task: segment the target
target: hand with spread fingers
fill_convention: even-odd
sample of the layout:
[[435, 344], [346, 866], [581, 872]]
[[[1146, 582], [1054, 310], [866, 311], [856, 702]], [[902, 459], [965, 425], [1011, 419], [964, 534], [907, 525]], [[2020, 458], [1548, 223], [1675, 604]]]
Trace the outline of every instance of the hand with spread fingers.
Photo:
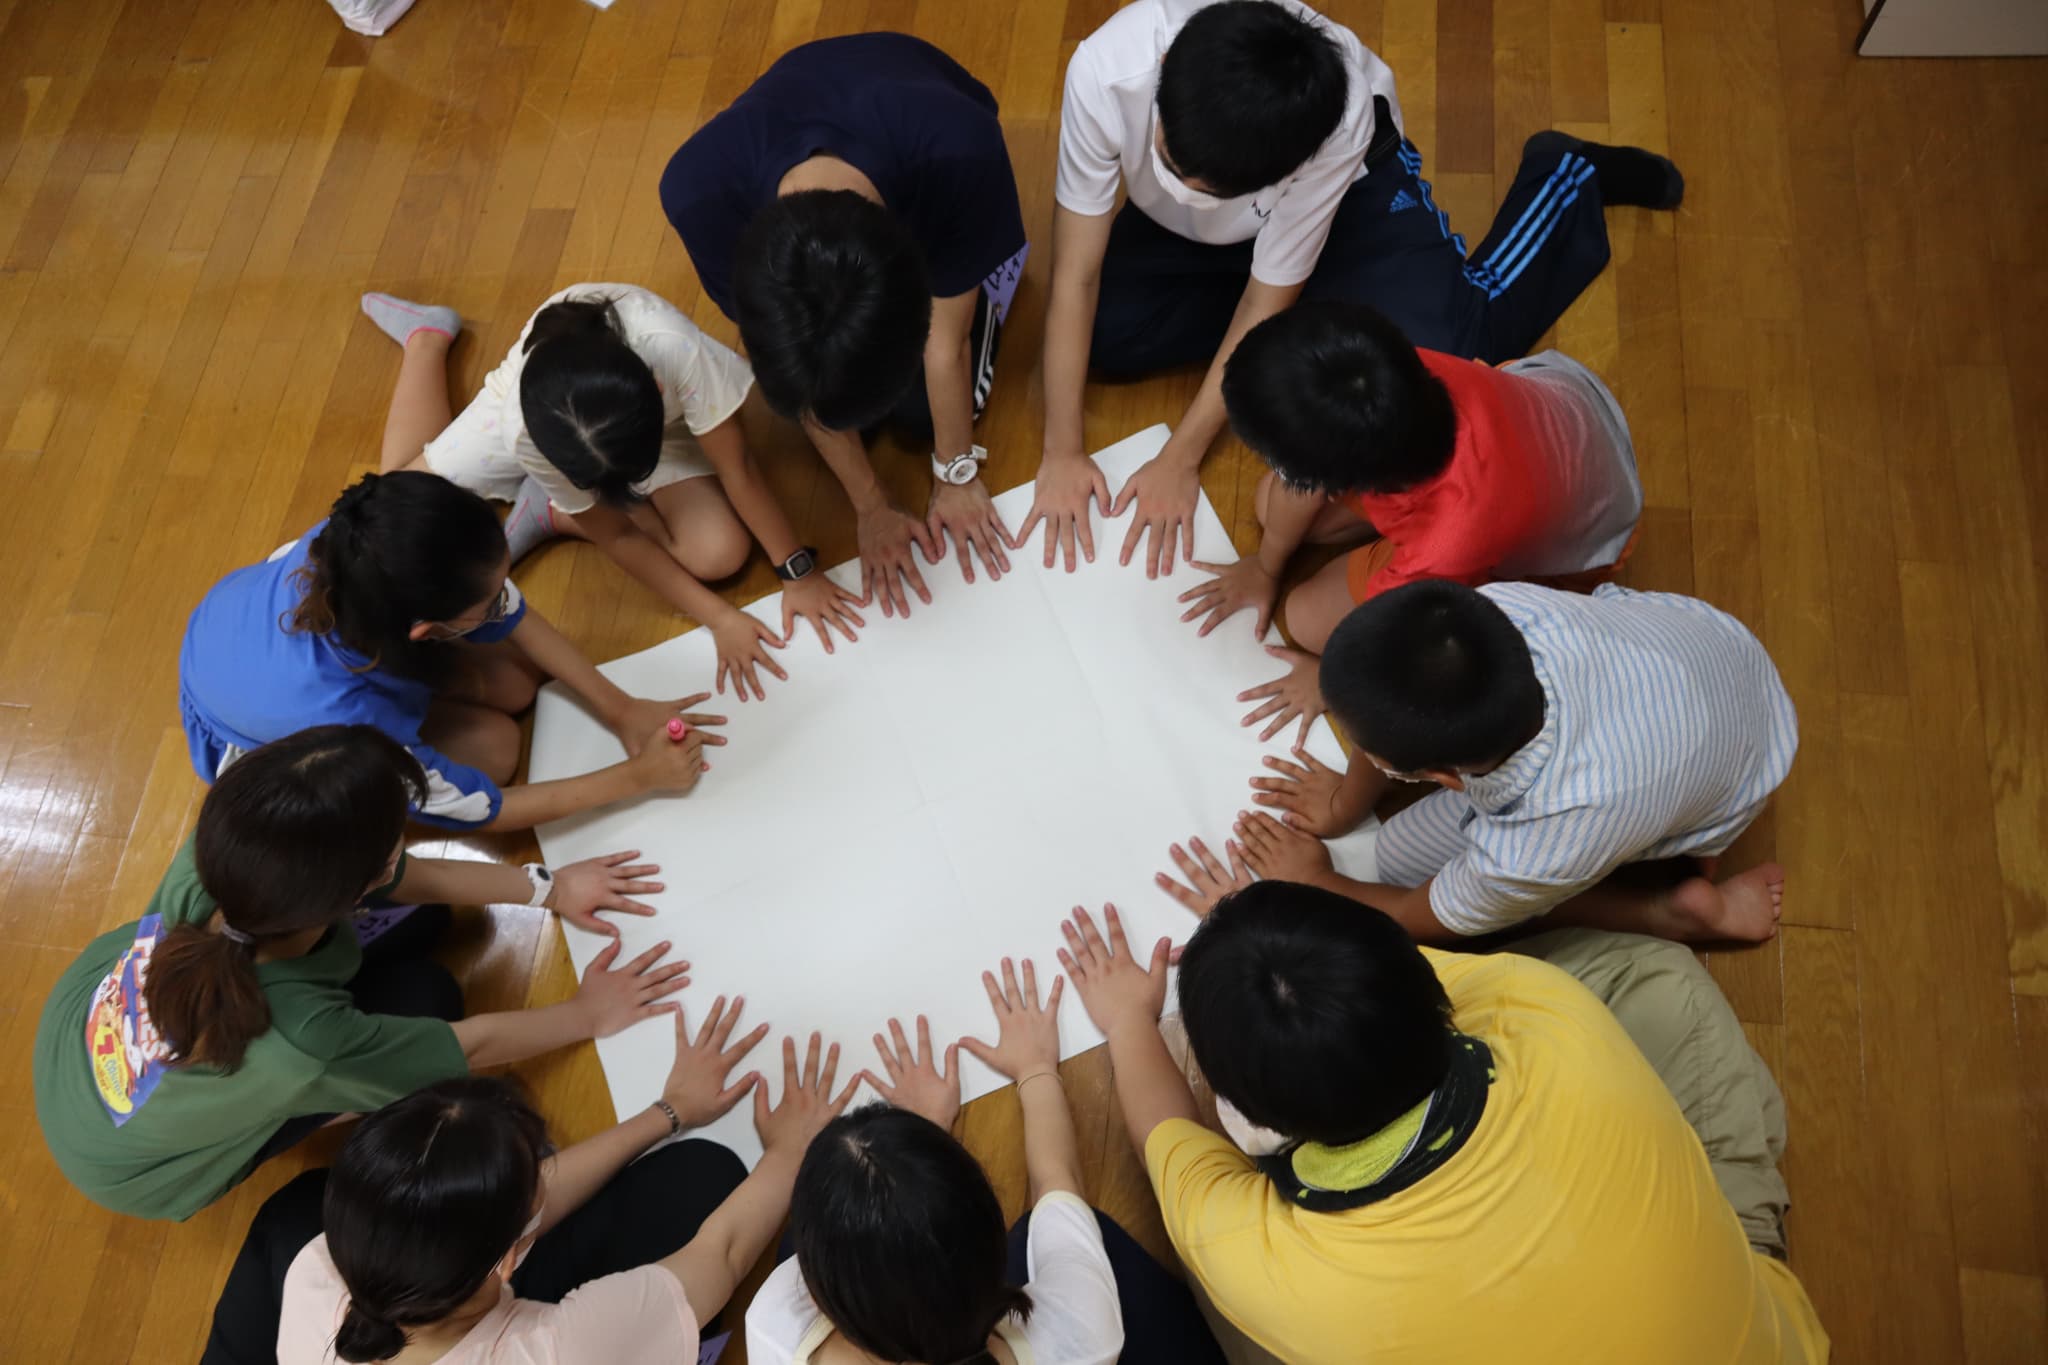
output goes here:
[[889, 1038], [877, 1032], [872, 1039], [886, 1072], [886, 1079], [870, 1070], [861, 1071], [854, 1083], [866, 1080], [889, 1105], [916, 1113], [941, 1127], [951, 1129], [962, 1107], [957, 1042], [943, 1050], [943, 1070], [933, 1049], [928, 1017], [921, 1015], [916, 1020], [918, 1047], [914, 1054], [901, 1021], [889, 1019]]
[[1106, 479], [1096, 462], [1084, 455], [1048, 456], [1042, 462], [1035, 484], [1033, 505], [1010, 547], [1020, 551], [1041, 521], [1045, 522], [1043, 566], [1049, 570], [1055, 566], [1056, 550], [1064, 553], [1064, 569], [1070, 573], [1076, 570], [1076, 544], [1086, 562], [1093, 563], [1095, 555], [1091, 523], [1091, 502], [1104, 518], [1110, 514], [1110, 501]]
[[835, 1042], [825, 1053], [821, 1069], [822, 1036], [814, 1031], [810, 1036], [804, 1066], [799, 1070], [794, 1037], [783, 1038], [783, 1086], [778, 1104], [769, 1106], [766, 1083], [755, 1086], [754, 1124], [766, 1152], [790, 1151], [799, 1156], [821, 1129], [846, 1108], [858, 1087], [858, 1077], [835, 1097], [831, 1093], [840, 1057], [840, 1046]]
[[1155, 883], [1197, 917], [1205, 917], [1219, 900], [1256, 880], [1246, 863], [1243, 850], [1234, 840], [1225, 844], [1229, 865], [1227, 870], [1201, 839], [1193, 838], [1186, 849], [1177, 843], [1170, 847], [1170, 853], [1185, 882], [1178, 881], [1164, 872], [1155, 875]]
[[1239, 693], [1236, 699], [1243, 703], [1258, 702], [1262, 703], [1244, 717], [1241, 724], [1248, 727], [1264, 720], [1268, 722], [1259, 737], [1262, 741], [1270, 739], [1292, 720], [1299, 718], [1299, 730], [1295, 740], [1297, 750], [1305, 743], [1314, 720], [1325, 712], [1326, 706], [1319, 685], [1319, 657], [1300, 650], [1269, 645], [1265, 649], [1271, 657], [1288, 661], [1288, 672], [1275, 680]]
[[[688, 709], [708, 701], [712, 693], [701, 693], [674, 700], [657, 700], [631, 698], [609, 725], [630, 757], [638, 756], [647, 746], [667, 739], [667, 723], [678, 716], [695, 730], [704, 726], [723, 726], [728, 718], [721, 715], [695, 714]], [[724, 737], [706, 733], [705, 741], [720, 746], [726, 742]]]
[[1254, 554], [1230, 564], [1194, 561], [1193, 566], [1214, 576], [1179, 595], [1178, 602], [1193, 604], [1180, 620], [1189, 622], [1206, 615], [1197, 637], [1205, 637], [1231, 616], [1248, 607], [1255, 611], [1253, 629], [1254, 639], [1264, 639], [1271, 622], [1278, 596], [1278, 580]]
[[939, 542], [925, 522], [889, 503], [857, 517], [857, 541], [863, 576], [863, 606], [868, 599], [878, 600], [885, 617], [910, 615], [909, 592], [913, 592], [926, 605], [933, 600], [920, 572], [913, 544], [928, 564], [936, 565], [941, 557]]
[[622, 967], [613, 966], [622, 948], [615, 938], [593, 958], [573, 999], [594, 1038], [608, 1037], [641, 1020], [680, 1009], [676, 1002], [662, 1003], [663, 999], [689, 985], [689, 961], [661, 964], [661, 959], [673, 945], [667, 941], [659, 942]]
[[965, 485], [934, 484], [926, 522], [936, 545], [942, 537], [951, 539], [966, 583], [975, 582], [974, 557], [979, 556], [991, 581], [997, 580], [1011, 568], [1006, 552], [1011, 540], [986, 486], [979, 478]]
[[1072, 917], [1062, 926], [1066, 944], [1058, 955], [1091, 1020], [1108, 1039], [1134, 1028], [1155, 1028], [1165, 1002], [1171, 941], [1161, 937], [1152, 948], [1149, 963], [1141, 963], [1133, 955], [1114, 905], [1105, 906], [1106, 937], [1083, 907], [1075, 907]]
[[763, 1079], [756, 1071], [727, 1086], [726, 1077], [767, 1035], [770, 1027], [765, 1021], [728, 1048], [728, 1042], [744, 1008], [744, 997], [735, 997], [728, 1008], [725, 996], [716, 997], [693, 1043], [689, 1038], [684, 1013], [679, 1007], [675, 1014], [676, 1053], [674, 1062], [661, 1094], [685, 1128], [701, 1127], [724, 1115]]
[[785, 584], [782, 593], [783, 612], [782, 631], [785, 644], [789, 641], [797, 618], [809, 621], [828, 655], [836, 651], [830, 628], [836, 627], [850, 644], [857, 641], [856, 627], [865, 628], [866, 622], [856, 609], [867, 604], [864, 600], [842, 587], [822, 571], [815, 569], [802, 578]]
[[1250, 812], [1240, 816], [1235, 830], [1247, 866], [1260, 880], [1283, 881], [1309, 885], [1321, 885], [1334, 871], [1329, 848], [1320, 838], [1261, 812]]
[[749, 700], [750, 688], [754, 699], [765, 700], [765, 693], [758, 672], [763, 669], [781, 681], [787, 681], [787, 673], [774, 659], [769, 650], [783, 648], [787, 641], [764, 622], [744, 611], [732, 610], [717, 620], [706, 623], [716, 646], [717, 664], [714, 687], [717, 693], [724, 696], [729, 681], [736, 698], [743, 703]]
[[963, 1038], [959, 1046], [1012, 1082], [1047, 1070], [1056, 1074], [1060, 1059], [1058, 1011], [1066, 978], [1056, 975], [1042, 1006], [1033, 962], [1028, 958], [1023, 962], [1021, 982], [1012, 958], [1003, 958], [1001, 984], [993, 973], [984, 971], [982, 980], [998, 1023], [998, 1039], [993, 1045], [972, 1037]]
[[1249, 784], [1255, 789], [1254, 804], [1282, 812], [1287, 823], [1321, 838], [1337, 837], [1357, 827], [1367, 813], [1346, 811], [1341, 798], [1344, 775], [1304, 751], [1296, 749], [1293, 761], [1268, 755], [1263, 761], [1265, 766], [1280, 776], [1252, 778]]
[[1119, 564], [1128, 566], [1141, 537], [1145, 537], [1145, 559], [1148, 579], [1172, 573], [1177, 552], [1192, 563], [1194, 522], [1200, 491], [1197, 468], [1172, 459], [1163, 451], [1134, 472], [1121, 489], [1111, 509], [1111, 516], [1121, 516], [1128, 507], [1136, 509], [1120, 553]]
[[628, 850], [574, 862], [554, 871], [553, 885], [545, 904], [563, 920], [587, 931], [617, 938], [618, 927], [595, 916], [601, 910], [652, 917], [654, 908], [632, 898], [636, 895], [655, 894], [665, 889], [662, 882], [642, 880], [659, 874], [659, 864], [627, 865], [640, 856], [639, 850]]

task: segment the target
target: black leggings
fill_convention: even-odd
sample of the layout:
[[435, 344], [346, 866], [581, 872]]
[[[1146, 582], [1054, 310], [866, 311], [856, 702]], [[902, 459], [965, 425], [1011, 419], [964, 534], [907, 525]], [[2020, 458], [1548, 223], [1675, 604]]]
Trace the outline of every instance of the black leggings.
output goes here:
[[[518, 1297], [555, 1303], [587, 1281], [660, 1260], [690, 1242], [707, 1216], [745, 1179], [745, 1165], [727, 1148], [702, 1140], [689, 1140], [659, 1149], [626, 1168], [582, 1206], [537, 1241], [511, 1282]], [[320, 1231], [326, 1169], [304, 1172], [273, 1195], [257, 1213], [218, 1302], [201, 1365], [274, 1365], [284, 1281], [292, 1261]]]
[[[433, 905], [420, 907], [364, 949], [362, 966], [347, 988], [357, 1009], [367, 1014], [441, 1019], [452, 1023], [465, 1016], [461, 988], [447, 969], [427, 955], [445, 932], [452, 918], [447, 906]], [[255, 1155], [258, 1164], [288, 1149], [333, 1120], [333, 1113], [299, 1116], [282, 1123]], [[346, 924], [335, 928], [336, 933], [352, 932]]]

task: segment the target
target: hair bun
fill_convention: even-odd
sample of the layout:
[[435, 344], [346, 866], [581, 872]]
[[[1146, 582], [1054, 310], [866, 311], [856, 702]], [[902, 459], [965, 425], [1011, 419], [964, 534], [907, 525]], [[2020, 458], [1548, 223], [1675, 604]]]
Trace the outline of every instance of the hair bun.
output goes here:
[[405, 1334], [397, 1325], [375, 1317], [362, 1309], [351, 1299], [333, 1343], [335, 1353], [341, 1360], [359, 1363], [387, 1360], [402, 1351], [408, 1343]]

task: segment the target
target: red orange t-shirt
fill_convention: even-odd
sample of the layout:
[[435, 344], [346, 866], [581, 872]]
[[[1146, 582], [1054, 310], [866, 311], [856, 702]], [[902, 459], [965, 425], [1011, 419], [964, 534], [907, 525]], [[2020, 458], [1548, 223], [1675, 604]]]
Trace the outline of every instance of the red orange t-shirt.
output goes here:
[[1576, 574], [1614, 564], [1630, 538], [1642, 507], [1632, 445], [1616, 403], [1591, 370], [1553, 351], [1499, 368], [1422, 349], [1423, 364], [1447, 387], [1456, 416], [1456, 442], [1450, 462], [1435, 478], [1396, 493], [1358, 493], [1351, 504], [1384, 538], [1352, 555], [1351, 594], [1359, 601], [1419, 579], [1442, 577], [1471, 585]]

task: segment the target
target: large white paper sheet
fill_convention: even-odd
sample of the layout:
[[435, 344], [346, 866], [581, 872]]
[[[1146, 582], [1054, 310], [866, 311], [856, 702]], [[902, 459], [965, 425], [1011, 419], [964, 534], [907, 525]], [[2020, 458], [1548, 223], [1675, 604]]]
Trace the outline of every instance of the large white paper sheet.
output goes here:
[[[775, 1036], [750, 1058], [780, 1092], [779, 1037], [819, 1031], [843, 1045], [842, 1078], [879, 1063], [869, 1039], [891, 1017], [930, 1016], [935, 1042], [995, 1034], [979, 975], [1005, 955], [1036, 960], [1044, 987], [1058, 970], [1059, 922], [1074, 905], [1117, 904], [1135, 943], [1186, 939], [1195, 921], [1152, 882], [1172, 843], [1198, 834], [1219, 851], [1265, 753], [1285, 753], [1294, 725], [1262, 745], [1235, 694], [1278, 673], [1241, 614], [1201, 639], [1174, 598], [1204, 575], [1183, 565], [1157, 581], [1114, 562], [1123, 529], [1097, 523], [1095, 564], [1043, 570], [1036, 548], [1011, 556], [1015, 573], [966, 585], [952, 560], [923, 572], [935, 600], [901, 621], [870, 610], [860, 642], [827, 656], [805, 626], [784, 656], [790, 682], [773, 683], [766, 702], [722, 703], [729, 741], [690, 796], [649, 798], [541, 827], [539, 840], [552, 865], [632, 847], [662, 867], [656, 917], [617, 916], [626, 956], [666, 938], [695, 965], [681, 998], [694, 1022], [715, 995], [746, 995], [745, 1027], [771, 1020]], [[530, 767], [534, 781], [585, 772], [620, 758], [618, 741], [570, 696], [551, 685], [537, 703]], [[708, 688], [716, 663], [709, 633], [697, 630], [601, 669], [635, 695], [666, 698]], [[618, 1113], [631, 1113], [656, 1098], [673, 1059], [673, 1028], [660, 1020], [597, 1044]], [[1097, 455], [1113, 490], [1162, 446], [1168, 428], [1157, 425]], [[1211, 562], [1237, 557], [1206, 496], [1197, 510], [1196, 557]], [[704, 1132], [753, 1162], [760, 1152], [745, 1105]], [[1371, 879], [1373, 826], [1332, 847], [1340, 870]], [[1061, 1017], [1063, 1057], [1102, 1042], [1074, 997]], [[1005, 1083], [963, 1052], [964, 1094], [971, 1099]], [[1008, 526], [1021, 525], [1033, 497], [1029, 484], [996, 498]], [[1334, 767], [1345, 762], [1332, 732], [1318, 721], [1307, 747]], [[564, 925], [579, 975], [604, 942]], [[780, 627], [779, 596], [748, 609]], [[833, 577], [858, 588], [858, 563], [836, 567]]]

